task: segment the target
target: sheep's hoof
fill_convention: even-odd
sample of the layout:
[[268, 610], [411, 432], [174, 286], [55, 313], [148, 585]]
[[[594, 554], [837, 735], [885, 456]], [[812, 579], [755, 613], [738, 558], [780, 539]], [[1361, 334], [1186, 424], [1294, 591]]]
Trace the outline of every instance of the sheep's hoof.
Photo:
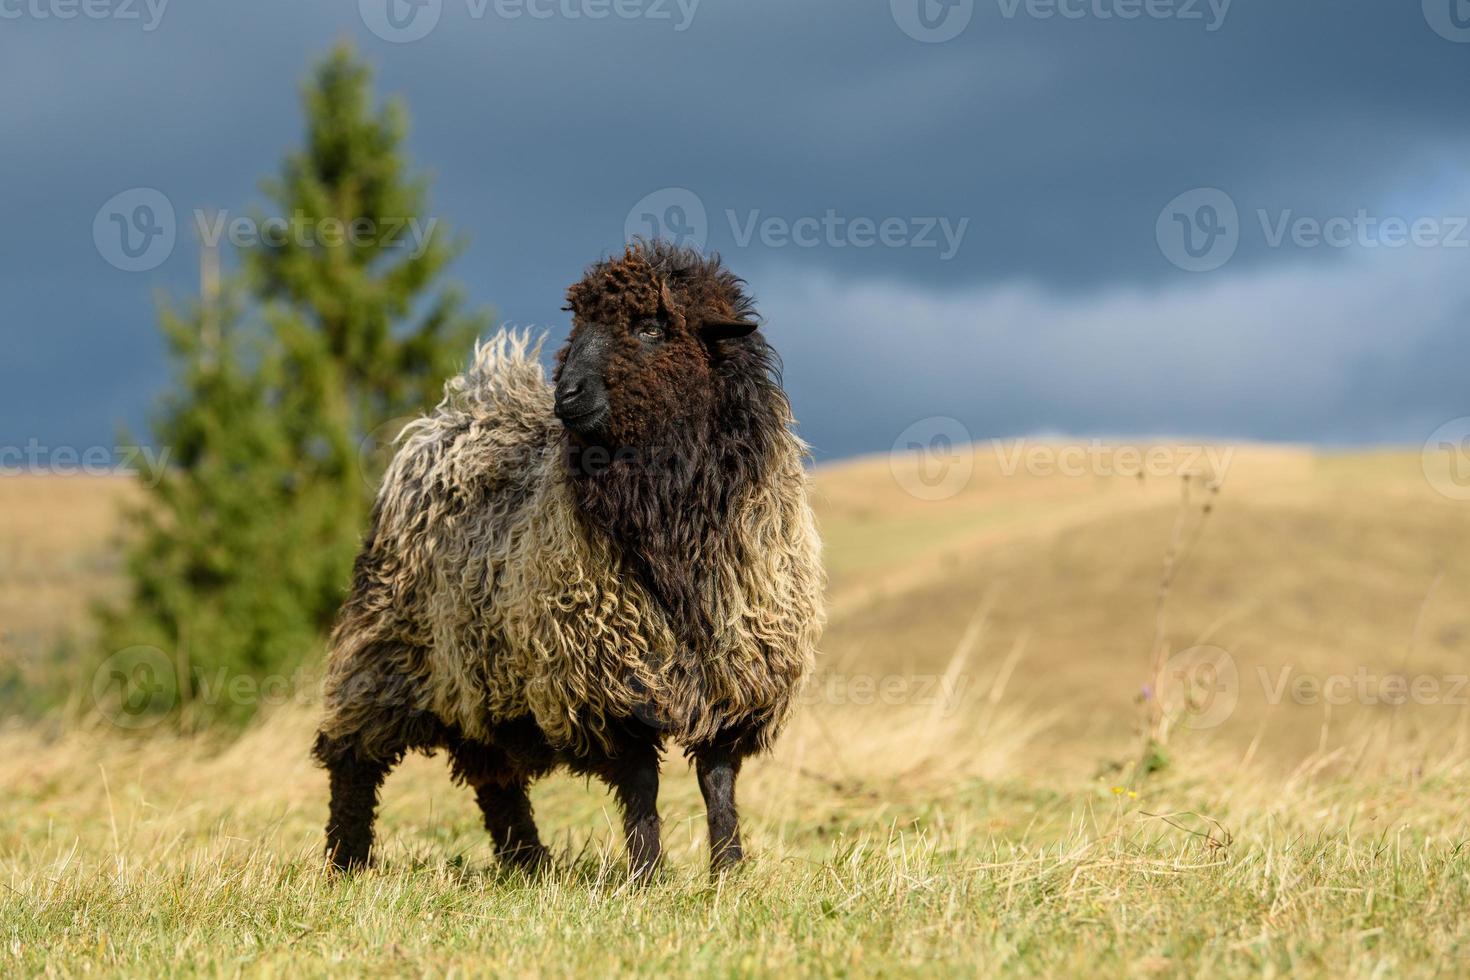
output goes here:
[[359, 849], [350, 847], [344, 843], [329, 847], [326, 852], [328, 871], [335, 875], [349, 875], [372, 868], [376, 865], [376, 859], [367, 848]]
[[710, 875], [712, 880], [716, 881], [728, 874], [735, 872], [744, 864], [744, 853], [738, 846], [733, 848], [729, 848], [711, 858]]
[[376, 861], [368, 860], [359, 860], [343, 861], [333, 860], [328, 862], [326, 868], [329, 875], [333, 877], [349, 878], [363, 872], [370, 870], [376, 866]]
[[636, 887], [646, 887], [656, 880], [662, 867], [661, 862], [656, 861], [629, 865], [629, 883]]
[[508, 870], [523, 873], [529, 876], [537, 876], [549, 870], [553, 864], [549, 850], [543, 845], [533, 845], [507, 850], [499, 855], [503, 867]]

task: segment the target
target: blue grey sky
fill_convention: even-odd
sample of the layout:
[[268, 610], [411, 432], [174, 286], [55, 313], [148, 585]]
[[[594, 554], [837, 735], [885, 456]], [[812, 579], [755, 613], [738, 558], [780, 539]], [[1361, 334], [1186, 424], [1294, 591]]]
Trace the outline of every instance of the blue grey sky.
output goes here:
[[[936, 416], [956, 419], [975, 438], [1043, 433], [1194, 436], [1417, 445], [1445, 421], [1470, 414], [1470, 101], [1470, 0], [267, 0], [0, 0], [0, 185], [7, 231], [0, 248], [6, 363], [0, 388], [0, 446], [112, 446], [120, 422], [139, 429], [169, 378], [153, 307], [156, 290], [187, 296], [198, 288], [194, 209], [242, 213], [263, 202], [257, 184], [301, 138], [299, 86], [311, 59], [346, 37], [377, 65], [380, 92], [403, 95], [412, 111], [411, 157], [435, 176], [432, 214], [470, 237], [452, 276], [505, 321], [566, 333], [561, 293], [584, 267], [654, 219], [724, 255], [756, 292], [806, 436], [822, 457], [888, 449], [908, 426]], [[177, 243], [153, 269], [121, 270], [104, 204], [119, 195], [131, 217], [139, 188], [158, 192], [175, 209]]]

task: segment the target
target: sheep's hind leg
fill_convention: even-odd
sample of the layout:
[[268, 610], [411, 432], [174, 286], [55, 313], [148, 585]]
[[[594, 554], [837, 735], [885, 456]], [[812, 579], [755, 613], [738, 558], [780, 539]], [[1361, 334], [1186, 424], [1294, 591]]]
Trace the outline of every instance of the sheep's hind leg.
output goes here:
[[549, 852], [540, 840], [527, 790], [527, 781], [522, 780], [508, 785], [489, 783], [476, 787], [476, 798], [482, 812], [485, 826], [491, 835], [499, 858], [508, 866], [533, 871], [549, 863]]
[[644, 883], [650, 879], [661, 858], [661, 823], [657, 808], [659, 781], [659, 752], [656, 744], [626, 746], [618, 757], [601, 774], [613, 788], [623, 809], [630, 878]]
[[491, 746], [466, 741], [451, 750], [454, 775], [474, 789], [486, 829], [491, 835], [498, 858], [508, 866], [530, 871], [549, 864], [549, 852], [540, 840], [528, 794], [529, 778], [512, 767], [504, 754]]
[[735, 796], [735, 784], [741, 765], [741, 757], [726, 749], [710, 747], [694, 749], [697, 778], [706, 805], [712, 874], [718, 875], [744, 859]]

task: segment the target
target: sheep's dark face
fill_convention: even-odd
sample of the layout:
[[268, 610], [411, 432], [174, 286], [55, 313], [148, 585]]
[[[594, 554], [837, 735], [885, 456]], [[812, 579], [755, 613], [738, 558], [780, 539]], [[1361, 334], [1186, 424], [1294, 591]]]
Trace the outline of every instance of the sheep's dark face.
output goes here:
[[622, 258], [595, 265], [585, 278], [568, 290], [569, 309], [575, 314], [569, 344], [558, 354], [554, 411], [580, 442], [613, 447], [656, 447], [662, 433], [709, 412], [712, 401], [712, 361], [719, 341], [748, 335], [757, 324], [740, 316], [730, 299], [723, 296], [724, 280], [718, 277], [669, 276], [655, 263], [673, 253], [632, 246]]

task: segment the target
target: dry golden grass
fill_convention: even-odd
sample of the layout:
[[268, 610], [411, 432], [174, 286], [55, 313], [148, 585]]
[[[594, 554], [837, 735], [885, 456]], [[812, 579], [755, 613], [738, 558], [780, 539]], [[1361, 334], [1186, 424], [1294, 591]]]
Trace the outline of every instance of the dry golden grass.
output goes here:
[[[1295, 448], [1238, 447], [1216, 495], [1202, 486], [1221, 473], [1195, 473], [1184, 527], [1192, 544], [1165, 599], [1162, 631], [1169, 653], [1203, 643], [1227, 650], [1239, 669], [1235, 710], [1209, 729], [1173, 728], [1166, 770], [1140, 773], [1140, 689], [1149, 681], [1161, 568], [1181, 511], [1178, 479], [1007, 475], [996, 452], [980, 445], [965, 490], [939, 503], [904, 493], [881, 458], [820, 470], [817, 501], [831, 565], [833, 616], [817, 681], [774, 756], [753, 762], [740, 786], [754, 860], [732, 879], [706, 882], [699, 795], [681, 759], [670, 759], [662, 798], [669, 863], [663, 879], [641, 891], [623, 884], [614, 808], [600, 786], [554, 777], [533, 793], [544, 832], [561, 856], [556, 871], [535, 882], [497, 873], [469, 793], [448, 783], [442, 760], [414, 758], [391, 778], [384, 797], [382, 867], [346, 882], [321, 875], [318, 853], [326, 787], [305, 756], [313, 721], [310, 705], [271, 711], [240, 738], [121, 735], [103, 723], [0, 733], [0, 972], [510, 974], [665, 972], [850, 974], [994, 973], [1427, 975], [1465, 971], [1470, 871], [1464, 792], [1470, 773], [1466, 691], [1449, 692], [1470, 641], [1470, 521], [1426, 484], [1414, 454], [1326, 456]], [[22, 615], [39, 648], [76, 622], [88, 596], [110, 589], [107, 537], [121, 484], [0, 482], [4, 615]], [[1267, 696], [1283, 667], [1308, 676], [1417, 674], [1441, 680], [1439, 703], [1323, 705]]]
[[65, 477], [15, 476], [0, 478], [0, 621], [7, 633], [54, 637], [57, 630], [73, 623], [86, 611], [88, 602], [114, 591], [117, 569], [114, 542], [121, 508], [139, 496], [132, 481], [118, 477], [69, 476]]
[[[1161, 570], [1181, 504], [1179, 479], [1003, 475], [990, 448], [977, 445], [975, 474], [962, 494], [941, 503], [917, 501], [896, 486], [883, 459], [834, 468], [820, 478], [823, 527], [833, 568], [833, 620], [823, 644], [826, 664], [875, 663], [888, 670], [937, 671], [976, 612], [984, 609], [984, 664], [1023, 650], [1007, 691], [1011, 700], [1059, 710], [1059, 723], [1042, 741], [1047, 757], [1084, 768], [1133, 739], [1139, 691], [1150, 681], [1148, 666]], [[1239, 706], [1228, 722], [1195, 736], [1243, 754], [1259, 738], [1258, 752], [1291, 766], [1337, 726], [1393, 718], [1398, 726], [1439, 732], [1459, 724], [1470, 689], [1446, 705], [1298, 704], [1290, 695], [1270, 703], [1282, 680], [1358, 673], [1452, 678], [1470, 669], [1470, 527], [1462, 505], [1440, 496], [1426, 483], [1418, 454], [1318, 455], [1298, 448], [1236, 447], [1216, 496], [1194, 479], [1188, 529], [1199, 536], [1167, 599], [1167, 640], [1173, 652], [1205, 643], [1229, 651], [1240, 672]], [[908, 555], [898, 554], [908, 524], [947, 526], [954, 529]]]

